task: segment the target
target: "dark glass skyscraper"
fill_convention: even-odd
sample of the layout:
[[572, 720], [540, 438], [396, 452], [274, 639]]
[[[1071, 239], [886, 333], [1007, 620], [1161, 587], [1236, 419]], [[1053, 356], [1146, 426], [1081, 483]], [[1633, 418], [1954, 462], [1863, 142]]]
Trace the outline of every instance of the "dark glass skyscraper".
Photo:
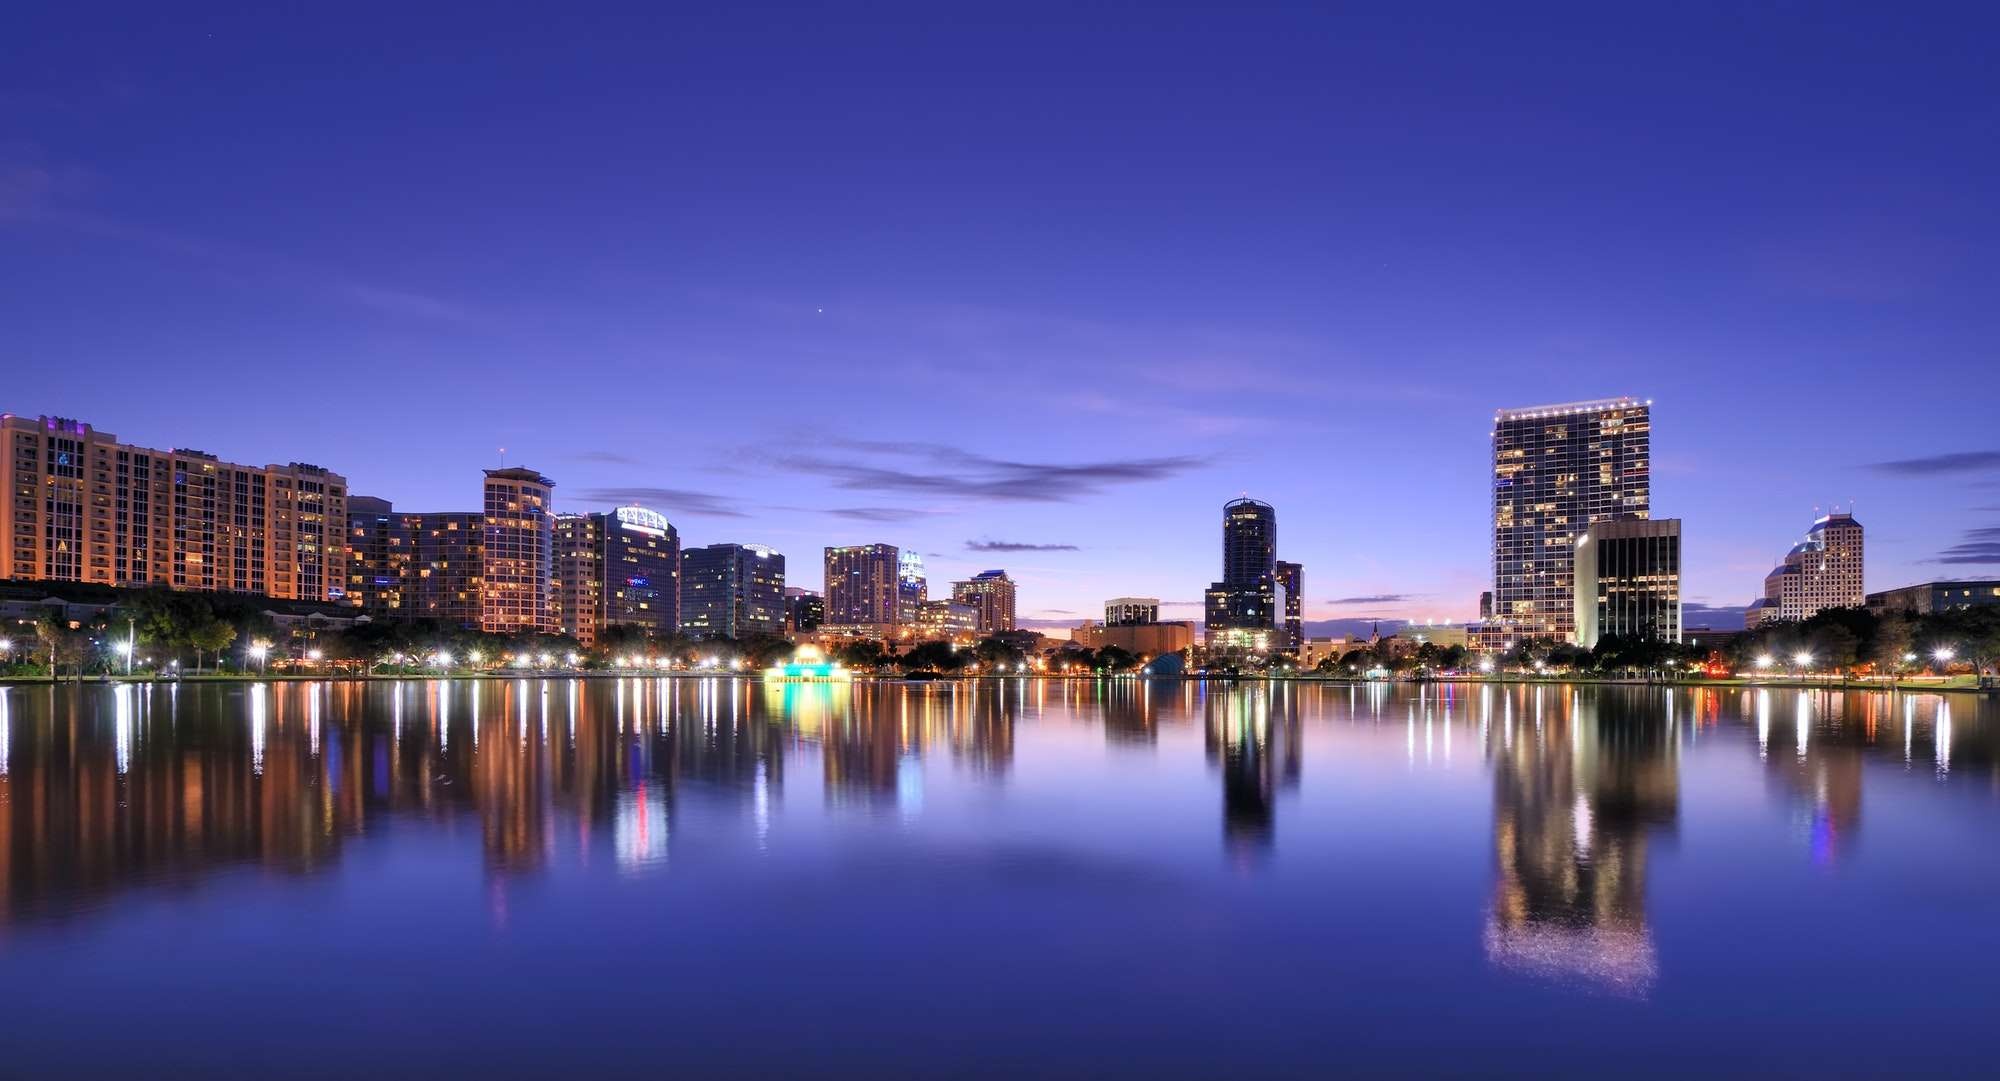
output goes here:
[[1283, 591], [1282, 618], [1289, 649], [1294, 654], [1300, 649], [1304, 641], [1301, 598], [1303, 570], [1301, 564], [1295, 562], [1277, 561], [1275, 565], [1276, 578]]
[[669, 635], [679, 630], [681, 553], [677, 529], [660, 513], [640, 507], [621, 507], [610, 513], [558, 516], [555, 525], [555, 592], [561, 630], [587, 646], [595, 645], [603, 628], [617, 625], [637, 626], [655, 635]]
[[1279, 587], [1276, 575], [1276, 533], [1275, 510], [1270, 504], [1242, 497], [1225, 505], [1223, 524], [1223, 579], [1210, 585], [1206, 598], [1205, 617], [1207, 629], [1269, 629], [1276, 626], [1279, 613]]
[[742, 639], [754, 635], [780, 635], [786, 627], [785, 573], [784, 556], [760, 545], [718, 544], [684, 550], [682, 557], [681, 630], [693, 637]]

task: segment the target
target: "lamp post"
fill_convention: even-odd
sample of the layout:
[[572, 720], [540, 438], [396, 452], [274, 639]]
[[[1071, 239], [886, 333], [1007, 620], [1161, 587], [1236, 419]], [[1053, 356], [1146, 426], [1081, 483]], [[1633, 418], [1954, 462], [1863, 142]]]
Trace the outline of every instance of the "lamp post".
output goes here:
[[1812, 654], [1802, 651], [1794, 654], [1792, 659], [1800, 677], [1804, 678], [1813, 660]]
[[266, 663], [269, 649], [268, 645], [262, 642], [253, 642], [247, 651], [250, 658], [256, 661], [259, 665], [260, 677], [266, 673]]
[[1766, 674], [1775, 662], [1773, 657], [1768, 654], [1761, 654], [1755, 658], [1754, 663], [1760, 674]]
[[132, 669], [132, 660], [134, 651], [133, 642], [129, 639], [117, 641], [114, 645], [114, 650], [123, 657], [125, 675], [130, 677]]
[[1943, 646], [1933, 650], [1932, 656], [1938, 663], [1940, 676], [1945, 676], [1948, 665], [1955, 657], [1955, 649], [1949, 646]]

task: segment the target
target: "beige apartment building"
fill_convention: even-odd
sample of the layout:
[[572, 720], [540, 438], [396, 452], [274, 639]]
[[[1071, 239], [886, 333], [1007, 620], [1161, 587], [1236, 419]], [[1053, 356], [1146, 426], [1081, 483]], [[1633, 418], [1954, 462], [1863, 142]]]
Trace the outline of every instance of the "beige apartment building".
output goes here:
[[167, 585], [177, 589], [234, 591], [295, 600], [338, 601], [346, 592], [347, 483], [343, 476], [303, 462], [255, 467], [224, 462], [207, 453], [182, 449], [163, 451], [127, 445], [77, 420], [46, 416], [33, 419], [0, 413], [0, 497], [6, 500], [5, 542], [0, 545], [0, 580], [72, 581], [115, 586]]

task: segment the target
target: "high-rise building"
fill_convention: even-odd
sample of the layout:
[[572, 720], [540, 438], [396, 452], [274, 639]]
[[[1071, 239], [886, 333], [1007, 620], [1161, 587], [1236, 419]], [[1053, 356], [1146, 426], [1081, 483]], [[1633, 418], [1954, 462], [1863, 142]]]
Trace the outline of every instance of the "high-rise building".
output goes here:
[[454, 626], [473, 628], [481, 626], [482, 614], [485, 515], [480, 512], [423, 512], [397, 515], [399, 529], [409, 538], [410, 556], [405, 570], [402, 615], [410, 619], [430, 619]]
[[787, 632], [794, 634], [808, 633], [818, 629], [825, 621], [825, 611], [824, 600], [818, 592], [798, 587], [787, 587], [785, 593], [787, 608]]
[[891, 624], [898, 622], [899, 602], [899, 552], [897, 546], [885, 543], [825, 548], [824, 608], [825, 623], [838, 625]]
[[660, 636], [675, 634], [680, 624], [680, 582], [682, 555], [677, 530], [662, 514], [642, 507], [628, 506], [606, 513], [558, 515], [555, 521], [555, 595], [560, 629], [586, 646], [594, 646], [605, 627], [631, 625]]
[[1574, 549], [1574, 616], [1576, 644], [1591, 649], [1605, 636], [1673, 642], [1680, 642], [1682, 627], [1681, 564], [1681, 522], [1677, 519], [1620, 518], [1591, 523], [1579, 538]]
[[297, 463], [256, 467], [232, 464], [195, 450], [160, 451], [123, 444], [79, 421], [47, 416], [33, 420], [0, 413], [0, 498], [6, 499], [5, 538], [0, 541], [0, 578], [85, 582], [116, 586], [168, 585], [176, 589], [221, 590], [300, 600], [339, 601], [347, 595], [346, 479], [321, 467]]
[[364, 496], [349, 496], [348, 505], [346, 602], [378, 618], [397, 618], [405, 615], [405, 595], [413, 548], [406, 517], [395, 514], [389, 500]]
[[1650, 512], [1650, 403], [1629, 397], [1500, 410], [1493, 426], [1494, 621], [1510, 637], [1552, 637], [1566, 642], [1574, 636], [1574, 548], [1578, 535], [1592, 523], [1618, 517], [1648, 517]]
[[1818, 518], [1805, 536], [1765, 578], [1763, 596], [1746, 610], [1746, 626], [1753, 628], [1767, 622], [1805, 620], [1825, 608], [1858, 607], [1865, 603], [1863, 527], [1849, 514], [1836, 512]]
[[983, 634], [1014, 630], [1016, 626], [1016, 586], [1003, 569], [982, 571], [971, 579], [953, 582], [952, 601], [973, 606], [978, 612], [976, 631]]
[[552, 592], [553, 546], [552, 480], [532, 469], [512, 467], [485, 471], [482, 542], [484, 558], [480, 626], [486, 633], [552, 633], [557, 629]]
[[779, 635], [784, 632], [787, 616], [785, 597], [785, 563], [783, 555], [761, 545], [717, 544], [683, 550], [681, 599], [683, 632], [695, 637], [741, 639], [756, 635]]
[[1928, 615], [1975, 608], [2000, 606], [2000, 579], [1937, 581], [1866, 594], [1866, 606], [1871, 612], [1879, 616], [1897, 613], [1912, 615]]
[[1302, 611], [1302, 564], [1278, 560], [1275, 564], [1275, 574], [1279, 585], [1283, 591], [1282, 613], [1285, 635], [1289, 644], [1288, 651], [1297, 654], [1304, 642]]
[[921, 553], [903, 548], [898, 554], [897, 608], [896, 623], [913, 623], [917, 621], [919, 610], [928, 600], [928, 590], [927, 579]]
[[1227, 630], [1260, 631], [1277, 627], [1283, 605], [1276, 573], [1276, 534], [1275, 509], [1268, 503], [1241, 497], [1225, 504], [1223, 519], [1223, 578], [1209, 587], [1205, 600], [1205, 630], [1211, 634]]

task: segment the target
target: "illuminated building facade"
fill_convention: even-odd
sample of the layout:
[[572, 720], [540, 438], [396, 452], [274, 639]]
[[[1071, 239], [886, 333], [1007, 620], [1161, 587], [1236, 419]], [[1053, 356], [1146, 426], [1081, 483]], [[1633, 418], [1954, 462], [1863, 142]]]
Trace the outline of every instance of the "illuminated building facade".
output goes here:
[[413, 549], [406, 516], [396, 515], [389, 500], [364, 496], [350, 496], [348, 503], [346, 602], [376, 617], [393, 618], [405, 615], [405, 592]]
[[662, 514], [642, 507], [621, 507], [610, 513], [557, 515], [554, 524], [554, 591], [559, 629], [587, 647], [595, 645], [601, 632], [609, 626], [632, 626], [660, 636], [674, 634], [680, 627], [680, 582], [682, 554], [677, 530]]
[[1506, 637], [1547, 637], [1569, 641], [1575, 632], [1573, 581], [1576, 539], [1589, 524], [1618, 517], [1648, 517], [1650, 512], [1650, 404], [1630, 397], [1500, 410], [1493, 425], [1493, 617]]
[[716, 544], [683, 551], [682, 558], [681, 601], [683, 631], [693, 637], [741, 639], [756, 635], [782, 635], [786, 622], [784, 556], [762, 545]]
[[1746, 627], [1753, 628], [1768, 622], [1804, 620], [1826, 608], [1859, 607], [1866, 603], [1864, 584], [1864, 530], [1851, 514], [1834, 512], [1817, 519], [1804, 537], [1765, 578], [1763, 595], [1746, 610]]
[[257, 467], [227, 463], [195, 450], [158, 451], [119, 443], [114, 436], [69, 418], [0, 416], [0, 496], [6, 500], [5, 537], [0, 543], [0, 579], [71, 581], [116, 586], [167, 585], [177, 589], [234, 591], [295, 600], [341, 601], [347, 590], [347, 485], [342, 476], [306, 463]]
[[485, 471], [483, 536], [484, 558], [480, 626], [486, 633], [553, 633], [557, 628], [552, 590], [553, 546], [552, 480], [532, 469], [514, 467]]
[[1121, 597], [1105, 601], [1104, 609], [1104, 625], [1109, 626], [1126, 626], [1150, 624], [1159, 622], [1159, 599], [1149, 597]]
[[1191, 621], [1107, 624], [1085, 621], [1072, 632], [1072, 641], [1090, 648], [1117, 647], [1137, 656], [1152, 657], [1186, 650], [1195, 643], [1195, 624]]
[[1894, 613], [1925, 615], [1982, 607], [2000, 606], [2000, 580], [1984, 579], [1980, 580], [1938, 581], [1867, 594], [1866, 607], [1878, 616]]
[[[1268, 503], [1242, 497], [1225, 504], [1223, 519], [1223, 579], [1211, 584], [1205, 596], [1205, 630], [1212, 644], [1222, 632], [1267, 631], [1277, 627], [1285, 605], [1282, 586], [1277, 578], [1275, 509]], [[1281, 640], [1266, 634], [1228, 634], [1231, 643], [1257, 641], [1265, 651]]]
[[973, 606], [978, 614], [976, 631], [983, 634], [1016, 629], [1016, 586], [1003, 569], [985, 570], [971, 579], [953, 582], [952, 601]]
[[1677, 519], [1622, 518], [1592, 523], [1584, 530], [1575, 547], [1574, 580], [1575, 643], [1585, 648], [1594, 648], [1603, 636], [1674, 642], [1681, 640], [1682, 618], [1681, 577], [1681, 522]]
[[900, 595], [898, 547], [886, 543], [825, 548], [824, 557], [824, 621], [832, 625], [891, 624], [897, 622]]
[[1287, 651], [1296, 654], [1304, 642], [1302, 611], [1302, 565], [1296, 562], [1276, 561], [1275, 566], [1276, 579], [1283, 592], [1282, 623], [1284, 628]]
[[932, 640], [971, 641], [981, 632], [981, 611], [976, 605], [952, 600], [940, 599], [933, 601], [927, 601], [919, 607], [917, 625], [920, 636]]
[[794, 634], [809, 633], [818, 629], [825, 621], [824, 601], [820, 594], [814, 591], [798, 587], [787, 587], [785, 592], [787, 609], [787, 632]]
[[397, 515], [401, 530], [408, 536], [411, 550], [404, 581], [404, 618], [433, 620], [470, 629], [480, 626], [482, 615], [484, 514], [477, 512], [422, 512]]
[[898, 552], [896, 621], [900, 623], [913, 623], [917, 621], [920, 609], [928, 601], [928, 590], [927, 579], [921, 555], [913, 550], [904, 549]]

